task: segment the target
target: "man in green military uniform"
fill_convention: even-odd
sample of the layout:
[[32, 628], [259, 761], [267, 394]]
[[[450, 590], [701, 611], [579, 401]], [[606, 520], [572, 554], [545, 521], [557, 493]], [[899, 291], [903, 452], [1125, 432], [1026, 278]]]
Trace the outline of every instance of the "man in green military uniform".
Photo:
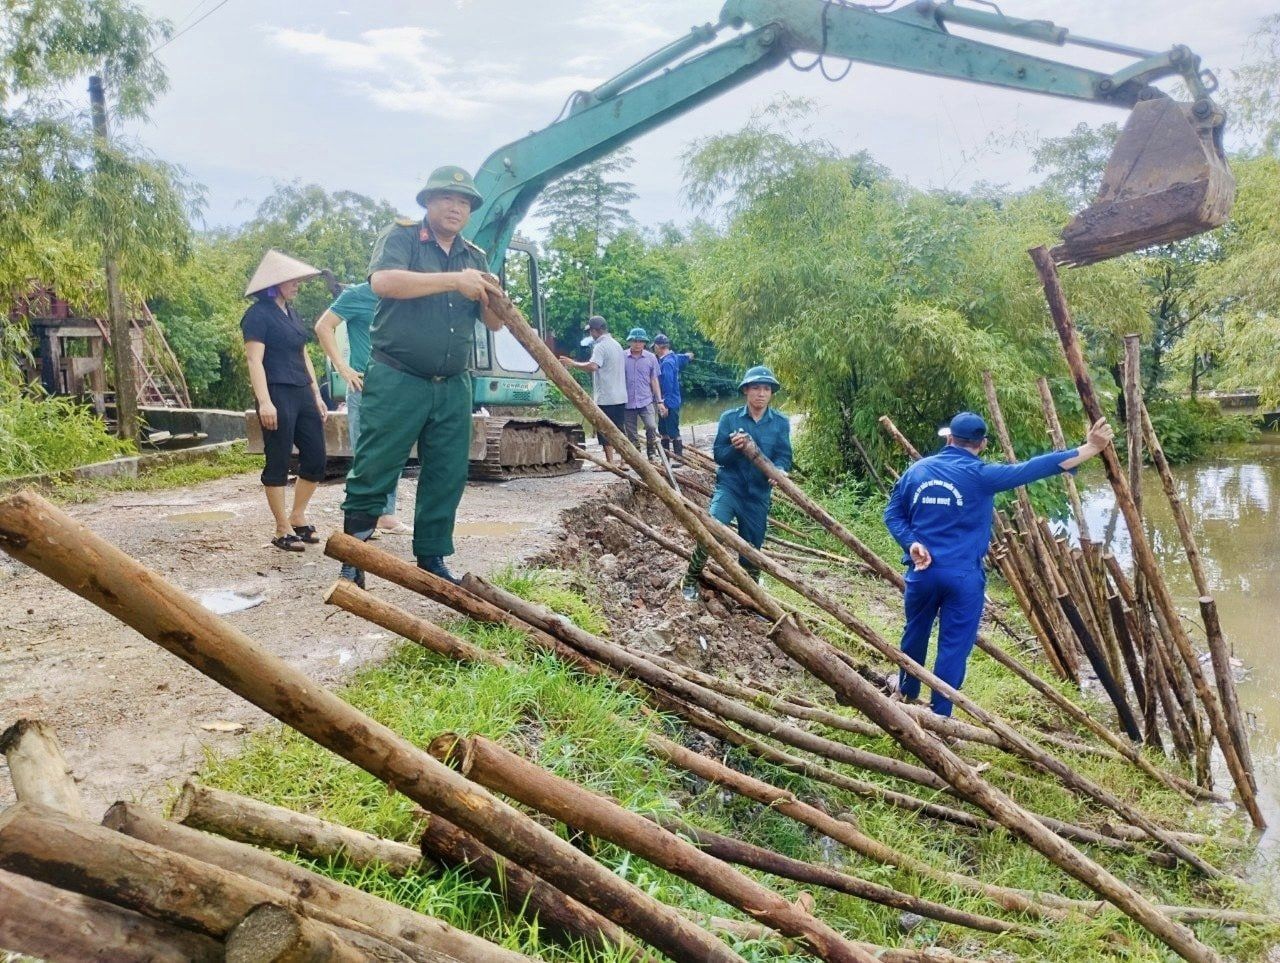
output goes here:
[[[344, 531], [363, 540], [370, 536], [415, 442], [421, 466], [416, 497], [413, 548], [419, 567], [455, 582], [443, 559], [454, 552], [452, 536], [455, 516], [466, 482], [471, 428], [472, 391], [469, 373], [477, 319], [494, 332], [502, 327], [501, 319], [488, 308], [489, 298], [503, 295], [482, 251], [460, 235], [474, 210], [482, 201], [470, 175], [460, 167], [448, 166], [436, 169], [416, 198], [427, 212], [421, 222], [401, 217], [376, 240], [369, 267], [369, 283], [379, 300], [371, 333], [372, 347], [363, 390], [360, 433], [346, 487]], [[363, 572], [344, 565], [341, 575], [363, 586]]]

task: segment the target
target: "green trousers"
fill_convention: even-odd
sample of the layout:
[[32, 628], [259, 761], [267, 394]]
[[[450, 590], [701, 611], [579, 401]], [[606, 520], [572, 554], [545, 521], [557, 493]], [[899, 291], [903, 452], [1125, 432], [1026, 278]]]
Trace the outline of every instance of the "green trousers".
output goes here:
[[466, 484], [471, 433], [472, 390], [470, 374], [463, 373], [438, 380], [422, 379], [372, 361], [365, 376], [361, 405], [361, 427], [347, 484], [343, 511], [379, 516], [395, 486], [416, 441], [421, 468], [417, 488], [414, 522], [413, 549], [415, 557], [451, 555], [454, 551], [453, 533], [456, 511]]

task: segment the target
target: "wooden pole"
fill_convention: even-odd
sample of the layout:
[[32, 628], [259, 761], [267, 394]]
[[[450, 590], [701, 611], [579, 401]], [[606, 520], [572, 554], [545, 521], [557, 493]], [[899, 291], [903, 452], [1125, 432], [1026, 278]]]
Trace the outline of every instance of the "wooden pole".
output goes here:
[[1128, 485], [1136, 508], [1141, 515], [1143, 501], [1141, 479], [1141, 470], [1143, 458], [1143, 436], [1141, 412], [1144, 407], [1141, 384], [1140, 355], [1140, 337], [1136, 334], [1124, 335], [1123, 394], [1125, 410]]
[[[1054, 450], [1066, 450], [1066, 443], [1053, 396], [1046, 378], [1042, 377], [1037, 380], [1037, 386], [1041, 399], [1043, 413]], [[1074, 476], [1065, 472], [1063, 476], [1067, 490], [1068, 498], [1082, 540], [1091, 540], [1090, 530]]]
[[[1136, 564], [1147, 578], [1154, 602], [1166, 622], [1201, 703], [1205, 709], [1211, 730], [1219, 744], [1244, 807], [1257, 828], [1265, 828], [1266, 821], [1258, 805], [1248, 773], [1236, 749], [1225, 714], [1215, 693], [1209, 686], [1177, 613], [1176, 607], [1160, 572], [1158, 562], [1147, 539], [1140, 514], [1134, 502], [1113, 446], [1107, 446], [1101, 453], [1104, 466], [1130, 533]], [[1051, 314], [1086, 413], [1091, 422], [1103, 417], [1052, 258], [1043, 246], [1031, 250], [1031, 256], [1043, 283]]]
[[1222, 632], [1209, 582], [1185, 506], [1178, 492], [1172, 472], [1146, 407], [1143, 403], [1139, 409], [1142, 430], [1172, 512], [1200, 598], [1199, 603], [1204, 620], [1207, 641], [1214, 670], [1215, 682], [1227, 719], [1234, 745], [1252, 786], [1256, 789], [1253, 761], [1230, 662], [1230, 652]]
[[114, 963], [219, 963], [223, 958], [223, 946], [215, 940], [161, 921], [153, 920], [116, 905], [56, 887], [9, 871], [0, 869], [0, 947], [52, 963], [81, 963], [92, 960]]
[[16, 797], [20, 801], [33, 803], [77, 819], [88, 818], [84, 806], [57, 737], [50, 727], [37, 720], [20, 719], [0, 735], [0, 752], [6, 756]]
[[409, 945], [432, 959], [437, 957], [469, 963], [528, 963], [529, 957], [502, 948], [475, 935], [334, 880], [249, 845], [204, 832], [150, 814], [132, 804], [117, 802], [107, 811], [102, 825], [126, 836], [233, 873], [300, 901], [308, 914], [319, 915], [329, 922], [354, 921], [381, 937]]
[[309, 815], [269, 804], [247, 797], [186, 781], [170, 813], [171, 819], [186, 826], [218, 835], [238, 842], [285, 852], [298, 852], [314, 860], [341, 858], [358, 867], [381, 866], [394, 875], [403, 875], [421, 864], [421, 853], [413, 846], [384, 839]]
[[[134, 839], [87, 821], [77, 820], [21, 802], [0, 814], [0, 867], [55, 885], [65, 886], [83, 895], [108, 902], [183, 928], [222, 940], [253, 907], [266, 902], [284, 903], [301, 912], [308, 911], [282, 891], [194, 858]], [[327, 926], [335, 925], [390, 944], [421, 963], [440, 963], [440, 957], [390, 937], [385, 938], [354, 921], [338, 918], [314, 906], [308, 914]]]
[[[114, 238], [108, 234], [103, 241], [104, 270], [117, 410], [117, 437], [136, 444], [139, 436], [137, 375], [133, 353], [130, 318], [120, 288]], [[102, 81], [98, 74], [89, 77], [89, 91], [96, 146], [96, 162], [99, 183], [105, 180], [103, 168], [110, 139], [106, 104]]]
[[579, 386], [510, 301], [504, 297], [497, 306], [509, 331], [530, 353], [549, 377], [619, 451], [690, 533], [704, 545], [738, 587], [753, 598], [766, 617], [775, 620], [774, 639], [782, 650], [863, 712], [902, 745], [1005, 826], [1075, 878], [1094, 888], [1177, 952], [1194, 961], [1218, 961], [1218, 955], [1196, 939], [1192, 932], [1160, 913], [1145, 898], [1043, 826], [1008, 797], [986, 783], [976, 771], [839, 658], [833, 647], [788, 621], [789, 616], [776, 600], [742, 570], [730, 553], [710, 534], [715, 522], [708, 514], [688, 505], [679, 494], [663, 484], [661, 478]]
[[398, 790], [431, 812], [439, 812], [512, 860], [522, 864], [674, 958], [696, 962], [739, 959], [725, 945], [599, 864], [526, 816], [444, 766], [417, 747], [338, 698], [230, 625], [38, 496], [25, 491], [0, 499], [0, 548], [106, 610], [229, 689]]
[[890, 437], [906, 454], [911, 461], [918, 460], [923, 456], [901, 432], [891, 418], [887, 415], [882, 415], [878, 420], [883, 429]]
[[439, 627], [428, 619], [414, 615], [384, 601], [357, 586], [350, 580], [338, 579], [323, 596], [326, 603], [338, 606], [350, 613], [387, 629], [434, 652], [455, 660], [500, 665], [506, 663], [502, 657], [463, 640]]
[[721, 860], [801, 883], [819, 886], [904, 911], [980, 931], [993, 933], [1012, 932], [1032, 938], [1041, 938], [1049, 934], [1015, 923], [970, 913], [904, 894], [841, 872], [824, 865], [815, 865], [705, 829], [695, 827], [673, 816], [656, 816], [656, 821], [669, 831], [690, 841], [703, 851]]
[[859, 963], [875, 963], [874, 958], [850, 944], [841, 934], [721, 861], [705, 853], [642, 816], [630, 812], [615, 802], [549, 772], [480, 736], [467, 738], [448, 732], [433, 739], [428, 751], [492, 790], [503, 793], [578, 830], [609, 841], [693, 883], [785, 935], [803, 940], [810, 953], [825, 961], [855, 961]]
[[286, 907], [276, 904], [266, 903], [252, 909], [230, 932], [225, 943], [226, 963], [367, 963], [372, 958], [366, 951], [355, 947], [329, 928], [324, 927]]
[[642, 954], [637, 946], [619, 927], [520, 866], [505, 859], [464, 830], [438, 815], [426, 814], [419, 843], [424, 856], [445, 866], [463, 870], [489, 882], [512, 912], [538, 918], [541, 924], [564, 937], [581, 940], [598, 950], [623, 950], [639, 958]]

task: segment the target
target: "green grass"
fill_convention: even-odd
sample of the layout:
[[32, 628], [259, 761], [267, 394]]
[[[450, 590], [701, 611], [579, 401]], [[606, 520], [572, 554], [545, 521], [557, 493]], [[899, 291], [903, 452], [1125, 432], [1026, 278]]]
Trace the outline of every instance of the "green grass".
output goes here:
[[142, 492], [184, 488], [230, 476], [263, 469], [263, 455], [245, 453], [243, 442], [238, 442], [205, 458], [163, 465], [152, 469], [144, 469], [136, 476], [119, 476], [54, 482], [49, 488], [49, 494], [57, 501], [68, 503], [87, 502], [106, 494], [118, 492]]
[[[342, 692], [345, 699], [420, 746], [445, 730], [485, 736], [640, 813], [673, 813], [688, 821], [812, 862], [833, 861], [877, 882], [989, 915], [1003, 915], [980, 898], [858, 858], [775, 811], [718, 791], [654, 759], [642, 748], [645, 727], [660, 724], [677, 740], [687, 735], [678, 725], [642, 712], [642, 705], [627, 687], [578, 673], [534, 651], [513, 631], [462, 621], [448, 626], [463, 638], [509, 656], [510, 667], [454, 664], [407, 643], [385, 662], [360, 673]], [[414, 838], [414, 804], [291, 730], [275, 728], [256, 733], [235, 758], [211, 758], [200, 777], [208, 783], [395, 839]], [[836, 813], [854, 813], [863, 831], [906, 854], [995, 883], [1080, 897], [1091, 895], [1035, 853], [1003, 833], [984, 835], [951, 828], [793, 776], [735, 751], [729, 762]], [[1143, 932], [1115, 913], [1057, 928], [1054, 940], [1036, 944], [1021, 938], [980, 934], [927, 920], [908, 935], [900, 933], [896, 911], [817, 888], [817, 913], [855, 938], [892, 946], [940, 945], [970, 957], [1056, 961], [1163, 961], [1170, 957]], [[452, 871], [396, 877], [328, 862], [315, 869], [548, 961], [616, 960], [616, 956], [558, 944], [529, 921], [506, 914], [488, 886]], [[1243, 885], [1207, 883], [1187, 873], [1160, 870], [1138, 856], [1106, 854], [1101, 857], [1115, 874], [1162, 902], [1217, 904], [1259, 909], [1262, 897]], [[1208, 810], [1194, 810], [1127, 767], [1084, 755], [1069, 761], [1119, 794], [1179, 827], [1232, 836], [1243, 832], [1239, 820], [1224, 822]], [[993, 750], [979, 750], [973, 757], [993, 764], [986, 775], [1047, 815], [1097, 825], [1106, 816]], [[665, 902], [713, 915], [743, 917], [702, 891], [607, 843], [594, 845], [595, 858]], [[513, 591], [562, 611], [593, 632], [607, 628], [571, 573], [519, 571], [495, 579]], [[976, 659], [968, 691], [1020, 723], [1032, 724], [1047, 713], [1025, 687], [983, 658]], [[1259, 959], [1280, 934], [1243, 927], [1234, 932], [1198, 924], [1200, 937], [1241, 960]], [[764, 944], [735, 944], [748, 960], [808, 959]], [[861, 739], [845, 733], [826, 733], [884, 754], [902, 755], [889, 738]], [[790, 899], [802, 889], [788, 882], [759, 877]], [[854, 584], [850, 601], [861, 610], [873, 588]], [[884, 777], [858, 772], [860, 778], [913, 791]], [[1211, 847], [1206, 856], [1229, 865], [1230, 852]]]

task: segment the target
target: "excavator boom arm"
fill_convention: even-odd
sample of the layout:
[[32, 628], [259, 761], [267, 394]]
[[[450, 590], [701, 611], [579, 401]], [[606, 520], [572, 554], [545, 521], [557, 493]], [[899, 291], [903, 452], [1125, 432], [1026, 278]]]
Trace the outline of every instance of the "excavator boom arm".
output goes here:
[[[697, 28], [591, 91], [575, 94], [567, 116], [494, 152], [482, 165], [475, 181], [485, 200], [468, 227], [471, 239], [488, 251], [491, 266], [497, 271], [517, 225], [550, 182], [607, 154], [652, 129], [798, 54], [832, 57], [1007, 88], [1127, 108], [1149, 101], [1169, 99], [1150, 83], [1167, 76], [1180, 76], [1196, 100], [1186, 109], [1187, 137], [1200, 137], [1210, 155], [1215, 140], [1219, 156], [1222, 115], [1209, 96], [1217, 84], [1185, 46], [1158, 55], [1107, 42], [1080, 38], [1049, 22], [1008, 17], [999, 12], [950, 2], [921, 0], [890, 12], [879, 12], [837, 0], [727, 0], [718, 23]], [[1131, 64], [1112, 74], [1054, 61], [951, 33], [948, 24], [1057, 45], [1074, 43], [1136, 57]], [[729, 28], [746, 31], [699, 53], [692, 53]], [[1067, 258], [1082, 264], [1091, 259], [1086, 244]], [[1229, 208], [1231, 192], [1218, 183], [1215, 198]], [[1126, 158], [1115, 176], [1121, 180], [1134, 165]], [[1223, 161], [1219, 181], [1231, 179]]]

